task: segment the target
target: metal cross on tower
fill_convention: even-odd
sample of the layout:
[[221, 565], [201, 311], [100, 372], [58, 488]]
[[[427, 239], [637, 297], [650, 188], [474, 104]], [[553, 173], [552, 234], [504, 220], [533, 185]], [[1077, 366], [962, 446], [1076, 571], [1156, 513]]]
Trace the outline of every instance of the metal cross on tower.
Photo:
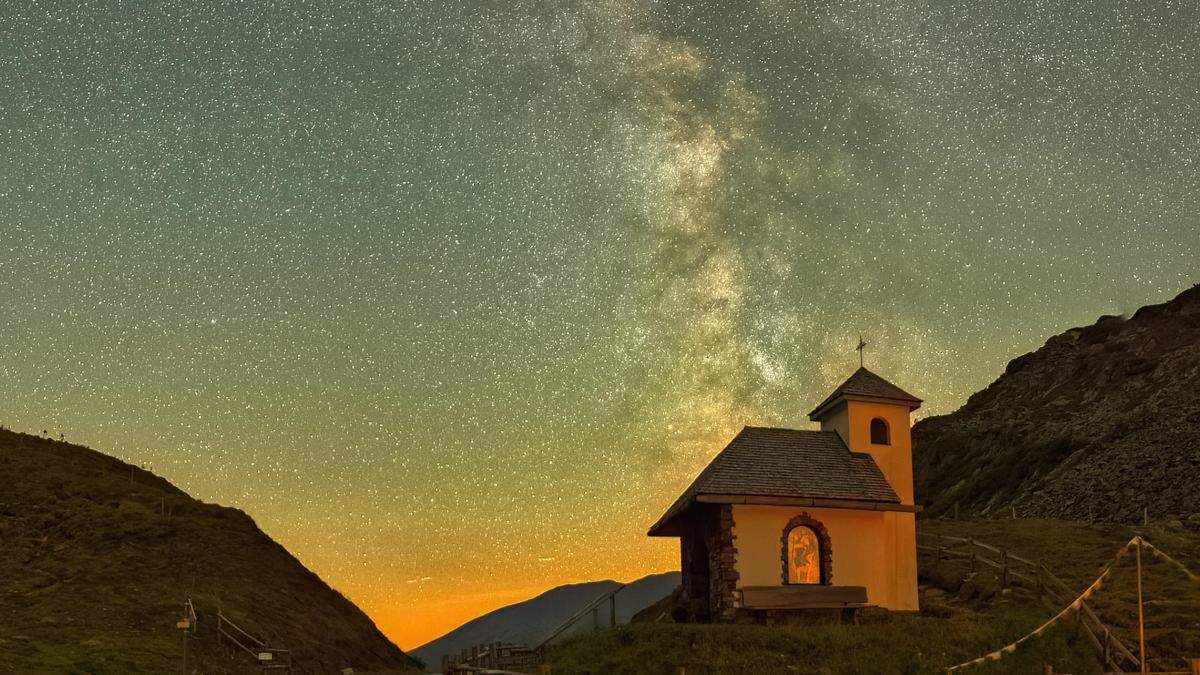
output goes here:
[[859, 352], [860, 360], [860, 367], [864, 367], [864, 351], [867, 345], [863, 340], [860, 334], [858, 344], [855, 349]]

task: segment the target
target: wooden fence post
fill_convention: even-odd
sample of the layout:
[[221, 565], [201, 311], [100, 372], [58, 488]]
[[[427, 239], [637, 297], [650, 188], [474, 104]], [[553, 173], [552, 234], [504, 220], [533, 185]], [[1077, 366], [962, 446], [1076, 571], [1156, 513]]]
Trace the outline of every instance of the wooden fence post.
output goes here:
[[599, 621], [598, 614], [599, 606], [592, 606], [593, 631], [599, 631]]
[[1111, 634], [1109, 628], [1106, 626], [1102, 626], [1104, 630], [1103, 651], [1103, 659], [1102, 664], [1105, 669], [1109, 668], [1111, 660]]
[[1188, 658], [1188, 662], [1190, 675], [1200, 675], [1200, 657]]
[[1142, 570], [1141, 557], [1142, 541], [1139, 535], [1136, 541], [1137, 545], [1136, 552], [1136, 562], [1138, 605], [1139, 650], [1140, 668], [1140, 673], [1147, 673], [1147, 667], [1145, 645], [1144, 617], [1143, 608]]
[[610, 614], [610, 627], [614, 628], [617, 627], [617, 619], [616, 604], [615, 593], [610, 596], [610, 608], [609, 606]]
[[1001, 571], [1001, 588], [1003, 589], [1008, 587], [1009, 583], [1009, 574], [1008, 557], [1006, 549], [1001, 549], [1000, 555]]

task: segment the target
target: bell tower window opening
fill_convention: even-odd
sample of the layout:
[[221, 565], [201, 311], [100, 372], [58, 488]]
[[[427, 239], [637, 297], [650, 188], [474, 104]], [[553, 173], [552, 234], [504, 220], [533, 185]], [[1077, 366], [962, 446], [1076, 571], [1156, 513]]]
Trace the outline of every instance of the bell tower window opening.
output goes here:
[[890, 445], [890, 439], [889, 428], [886, 421], [880, 418], [873, 418], [870, 423], [870, 442], [874, 445]]

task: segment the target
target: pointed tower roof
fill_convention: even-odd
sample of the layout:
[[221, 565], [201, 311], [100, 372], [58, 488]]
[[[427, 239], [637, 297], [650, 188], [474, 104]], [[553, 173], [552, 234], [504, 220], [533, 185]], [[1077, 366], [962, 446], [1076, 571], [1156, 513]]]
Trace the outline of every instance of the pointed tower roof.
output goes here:
[[861, 367], [856, 371], [809, 414], [810, 420], [818, 420], [835, 405], [844, 399], [900, 403], [906, 405], [912, 410], [919, 408], [922, 401], [864, 367]]

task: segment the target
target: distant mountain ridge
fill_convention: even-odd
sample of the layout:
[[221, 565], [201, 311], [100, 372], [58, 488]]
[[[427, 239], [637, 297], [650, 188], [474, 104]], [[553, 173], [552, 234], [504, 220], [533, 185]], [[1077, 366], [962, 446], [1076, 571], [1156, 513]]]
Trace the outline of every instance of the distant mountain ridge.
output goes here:
[[1139, 519], [1145, 507], [1153, 518], [1182, 518], [1200, 512], [1200, 338], [1200, 286], [1195, 286], [1166, 303], [1141, 308], [1131, 317], [1103, 316], [1093, 325], [1069, 330], [1048, 340], [1042, 348], [1010, 361], [1003, 375], [954, 413], [923, 419], [914, 426], [914, 468], [918, 499], [934, 514], [951, 510], [956, 502], [965, 513], [1008, 513], [1013, 506], [1020, 515], [1127, 522]]
[[184, 637], [177, 624], [190, 597], [198, 614], [194, 636], [188, 640], [188, 667], [202, 673], [262, 672], [262, 667], [248, 654], [217, 645], [217, 608], [270, 647], [290, 649], [295, 673], [330, 673], [347, 667], [378, 672], [417, 672], [417, 664], [381, 633], [366, 614], [306, 568], [240, 510], [196, 501], [161, 477], [85, 447], [0, 429], [0, 672], [52, 672], [155, 673], [180, 672]]
[[[411, 654], [425, 662], [427, 671], [435, 673], [440, 667], [443, 654], [457, 655], [464, 648], [491, 641], [522, 643], [534, 646], [592, 601], [620, 586], [619, 582], [607, 580], [555, 587], [531, 599], [503, 607], [476, 618], [440, 637], [412, 650]], [[648, 576], [630, 583], [616, 594], [618, 624], [628, 623], [633, 615], [671, 593], [680, 584], [680, 575], [677, 571]], [[566, 635], [591, 630], [591, 617], [584, 617]], [[609, 620], [606, 604], [599, 617], [603, 628]]]

